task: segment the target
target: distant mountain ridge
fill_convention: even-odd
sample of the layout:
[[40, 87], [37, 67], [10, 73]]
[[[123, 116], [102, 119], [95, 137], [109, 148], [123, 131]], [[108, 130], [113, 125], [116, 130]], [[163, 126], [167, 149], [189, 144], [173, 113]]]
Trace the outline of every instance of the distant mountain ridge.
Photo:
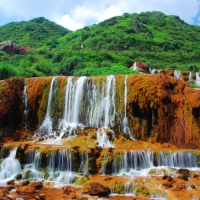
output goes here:
[[42, 46], [49, 42], [49, 43], [58, 38], [70, 32], [71, 31], [55, 23], [48, 20], [43, 17], [39, 17], [26, 22], [27, 21], [17, 22], [12, 22], [0, 27], [0, 41], [10, 40], [22, 46], [40, 47]]
[[0, 77], [2, 79], [9, 77], [24, 77], [37, 76], [60, 75], [58, 74], [81, 76], [81, 75], [92, 76], [116, 74], [129, 74], [138, 73], [129, 68], [135, 62], [142, 62], [152, 69], [185, 70], [183, 71], [200, 72], [200, 27], [188, 24], [176, 16], [166, 15], [160, 12], [155, 11], [153, 12], [145, 12], [138, 14], [133, 14], [125, 13], [121, 16], [116, 16], [94, 25], [83, 28], [73, 32], [42, 17], [31, 20], [28, 22], [10, 23], [0, 28], [0, 42], [7, 40], [12, 40], [17, 46], [28, 46], [33, 48], [29, 50], [26, 57], [17, 55], [11, 57], [0, 51], [0, 71], [6, 71], [5, 76]]

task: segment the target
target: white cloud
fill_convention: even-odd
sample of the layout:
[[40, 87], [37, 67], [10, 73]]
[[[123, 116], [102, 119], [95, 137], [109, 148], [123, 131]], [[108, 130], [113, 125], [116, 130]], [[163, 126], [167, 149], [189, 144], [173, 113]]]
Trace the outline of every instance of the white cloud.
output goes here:
[[87, 26], [109, 18], [118, 15], [120, 15], [126, 12], [129, 13], [138, 13], [148, 11], [160, 11], [168, 15], [177, 15], [186, 22], [192, 24], [194, 23], [194, 19], [197, 15], [199, 11], [199, 4], [200, 4], [198, 0], [124, 0], [126, 1], [118, 0], [103, 0], [99, 1], [89, 0], [41, 0], [0, 0], [0, 10], [1, 20], [9, 19], [20, 20], [29, 20], [33, 18], [43, 16], [64, 26], [72, 29], [79, 28], [83, 26]]
[[69, 14], [64, 15], [61, 19], [62, 20], [57, 21], [57, 23], [73, 31], [84, 27], [84, 24], [82, 24], [78, 22], [77, 22], [71, 18]]
[[123, 14], [123, 13], [120, 7], [118, 6], [113, 6], [113, 5], [107, 8], [107, 9], [102, 12], [102, 14], [100, 14], [98, 20], [99, 22], [105, 20], [114, 16], [117, 16]]

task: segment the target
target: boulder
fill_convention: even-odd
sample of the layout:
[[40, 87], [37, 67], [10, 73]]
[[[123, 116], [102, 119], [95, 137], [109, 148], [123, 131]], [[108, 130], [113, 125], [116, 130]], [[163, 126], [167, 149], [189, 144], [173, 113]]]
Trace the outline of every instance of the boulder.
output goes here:
[[27, 180], [23, 181], [22, 180], [19, 184], [19, 186], [24, 186], [29, 184], [29, 181]]
[[93, 196], [108, 196], [110, 191], [109, 192], [109, 188], [108, 187], [103, 185], [99, 183], [91, 183], [89, 187], [89, 194]]
[[35, 187], [37, 189], [41, 189], [43, 186], [43, 181], [34, 181], [36, 182], [32, 182], [29, 184], [31, 187]]
[[19, 194], [31, 194], [35, 193], [36, 188], [31, 186], [22, 186], [20, 187], [15, 191]]
[[9, 190], [5, 188], [0, 188], [0, 197], [2, 197], [6, 196], [9, 192]]
[[13, 180], [9, 180], [8, 182], [7, 180], [7, 185], [14, 185], [15, 183], [15, 181]]
[[141, 62], [136, 62], [136, 64], [138, 71], [149, 74], [150, 72], [149, 68], [145, 63]]
[[187, 169], [186, 169], [180, 168], [182, 169], [178, 169], [178, 173], [184, 175], [188, 175], [189, 177], [189, 172], [191, 172]]
[[17, 179], [15, 180], [21, 180], [22, 178], [22, 174], [17, 174], [15, 178]]

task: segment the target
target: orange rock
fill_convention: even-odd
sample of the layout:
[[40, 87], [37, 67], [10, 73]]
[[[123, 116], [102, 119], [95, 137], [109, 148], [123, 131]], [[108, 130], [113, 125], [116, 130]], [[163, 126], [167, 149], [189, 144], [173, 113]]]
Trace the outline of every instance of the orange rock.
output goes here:
[[35, 189], [36, 191], [35, 187], [27, 186], [22, 186], [18, 188], [16, 192], [19, 194], [31, 194], [35, 193]]

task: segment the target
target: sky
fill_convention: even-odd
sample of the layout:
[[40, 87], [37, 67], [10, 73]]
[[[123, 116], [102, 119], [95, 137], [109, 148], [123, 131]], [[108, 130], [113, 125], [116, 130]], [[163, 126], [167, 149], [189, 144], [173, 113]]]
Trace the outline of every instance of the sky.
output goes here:
[[121, 15], [124, 13], [139, 13], [149, 11], [160, 11], [167, 15], [176, 15], [178, 16], [187, 23], [190, 24], [200, 25], [200, 0], [0, 0], [0, 27], [10, 22], [28, 21], [29, 20], [38, 17], [44, 17], [49, 20], [61, 25], [73, 31], [94, 24], [98, 23], [104, 20], [112, 17]]

